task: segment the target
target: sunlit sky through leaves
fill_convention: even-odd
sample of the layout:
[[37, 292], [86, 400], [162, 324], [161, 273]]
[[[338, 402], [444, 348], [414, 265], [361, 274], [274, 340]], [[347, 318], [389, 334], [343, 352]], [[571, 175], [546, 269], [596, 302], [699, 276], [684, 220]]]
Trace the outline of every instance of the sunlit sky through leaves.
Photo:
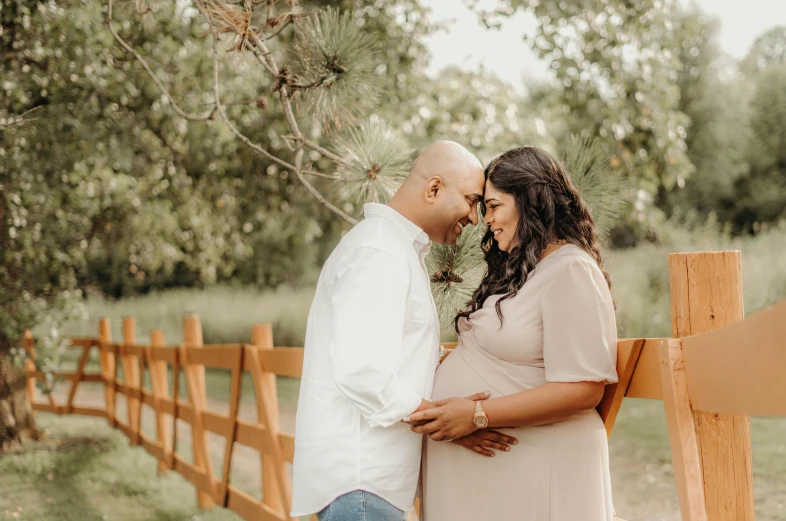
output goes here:
[[[428, 72], [433, 76], [446, 66], [457, 65], [469, 70], [477, 70], [481, 67], [495, 74], [518, 89], [523, 91], [526, 78], [542, 79], [548, 77], [548, 66], [538, 59], [522, 39], [522, 34], [533, 34], [537, 22], [531, 15], [521, 12], [504, 22], [500, 30], [487, 30], [462, 0], [423, 0], [423, 4], [431, 8], [433, 20], [447, 23], [447, 30], [438, 32], [428, 37], [427, 41], [432, 57]], [[723, 50], [737, 60], [745, 56], [755, 38], [774, 26], [786, 24], [786, 0], [747, 0], [742, 3], [737, 0], [696, 0], [702, 10], [718, 17], [722, 24], [720, 37]]]

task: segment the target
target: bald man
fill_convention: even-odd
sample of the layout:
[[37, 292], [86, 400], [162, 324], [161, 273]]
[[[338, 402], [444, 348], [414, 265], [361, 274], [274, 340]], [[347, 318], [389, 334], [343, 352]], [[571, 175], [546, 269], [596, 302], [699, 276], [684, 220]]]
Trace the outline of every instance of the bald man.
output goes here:
[[365, 219], [346, 234], [327, 261], [321, 274], [308, 319], [303, 370], [297, 413], [294, 467], [292, 516], [316, 514], [320, 521], [400, 521], [412, 507], [419, 475], [422, 438], [401, 421], [411, 413], [433, 406], [429, 401], [439, 356], [439, 323], [424, 260], [432, 241], [453, 245], [466, 225], [477, 221], [477, 205], [484, 191], [484, 172], [477, 158], [456, 142], [440, 141], [426, 148], [413, 163], [410, 174], [388, 205], [371, 203], [364, 206]]

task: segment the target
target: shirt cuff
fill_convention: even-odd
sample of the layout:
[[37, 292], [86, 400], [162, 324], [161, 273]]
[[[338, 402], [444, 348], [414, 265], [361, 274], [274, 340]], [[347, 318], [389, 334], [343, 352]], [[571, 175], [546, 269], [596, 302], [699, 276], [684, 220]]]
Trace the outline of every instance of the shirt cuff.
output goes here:
[[422, 401], [422, 397], [414, 391], [403, 381], [395, 376], [384, 390], [382, 394], [388, 398], [382, 408], [371, 416], [366, 418], [371, 427], [389, 427], [403, 420], [403, 418], [411, 414], [418, 409]]

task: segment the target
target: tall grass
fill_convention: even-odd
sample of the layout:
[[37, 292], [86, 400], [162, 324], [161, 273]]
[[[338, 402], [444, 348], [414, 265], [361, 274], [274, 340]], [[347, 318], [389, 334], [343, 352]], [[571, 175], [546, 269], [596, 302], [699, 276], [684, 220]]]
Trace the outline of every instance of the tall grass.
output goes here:
[[654, 337], [671, 336], [668, 254], [675, 252], [726, 250], [742, 250], [743, 291], [746, 315], [752, 314], [769, 306], [786, 297], [786, 227], [780, 227], [753, 237], [730, 239], [712, 230], [694, 230], [689, 233], [676, 230], [660, 245], [645, 244], [632, 249], [613, 251], [608, 255], [607, 268], [612, 278], [612, 293], [616, 302], [618, 330], [621, 337]]
[[114, 336], [119, 339], [121, 332], [122, 317], [135, 316], [140, 343], [146, 342], [150, 331], [161, 328], [169, 345], [182, 342], [182, 320], [185, 313], [195, 312], [200, 316], [205, 343], [230, 343], [249, 342], [252, 324], [272, 323], [275, 344], [281, 346], [303, 346], [307, 316], [314, 292], [313, 288], [297, 289], [285, 288], [269, 291], [218, 286], [207, 289], [181, 289], [133, 297], [115, 301], [93, 296], [87, 302], [88, 316], [84, 321], [72, 322], [65, 327], [65, 333], [70, 336], [96, 336], [99, 317], [110, 317]]

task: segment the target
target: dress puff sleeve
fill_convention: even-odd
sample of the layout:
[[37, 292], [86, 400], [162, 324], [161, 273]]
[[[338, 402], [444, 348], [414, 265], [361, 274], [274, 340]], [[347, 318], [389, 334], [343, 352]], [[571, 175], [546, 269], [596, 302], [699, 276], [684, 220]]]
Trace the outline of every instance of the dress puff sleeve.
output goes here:
[[614, 383], [618, 380], [616, 369], [616, 349], [617, 345], [616, 324], [613, 301], [603, 274], [592, 258], [570, 257], [555, 272], [553, 282], [545, 293], [541, 305], [543, 328], [544, 362], [547, 382], [569, 382], [592, 381]]

